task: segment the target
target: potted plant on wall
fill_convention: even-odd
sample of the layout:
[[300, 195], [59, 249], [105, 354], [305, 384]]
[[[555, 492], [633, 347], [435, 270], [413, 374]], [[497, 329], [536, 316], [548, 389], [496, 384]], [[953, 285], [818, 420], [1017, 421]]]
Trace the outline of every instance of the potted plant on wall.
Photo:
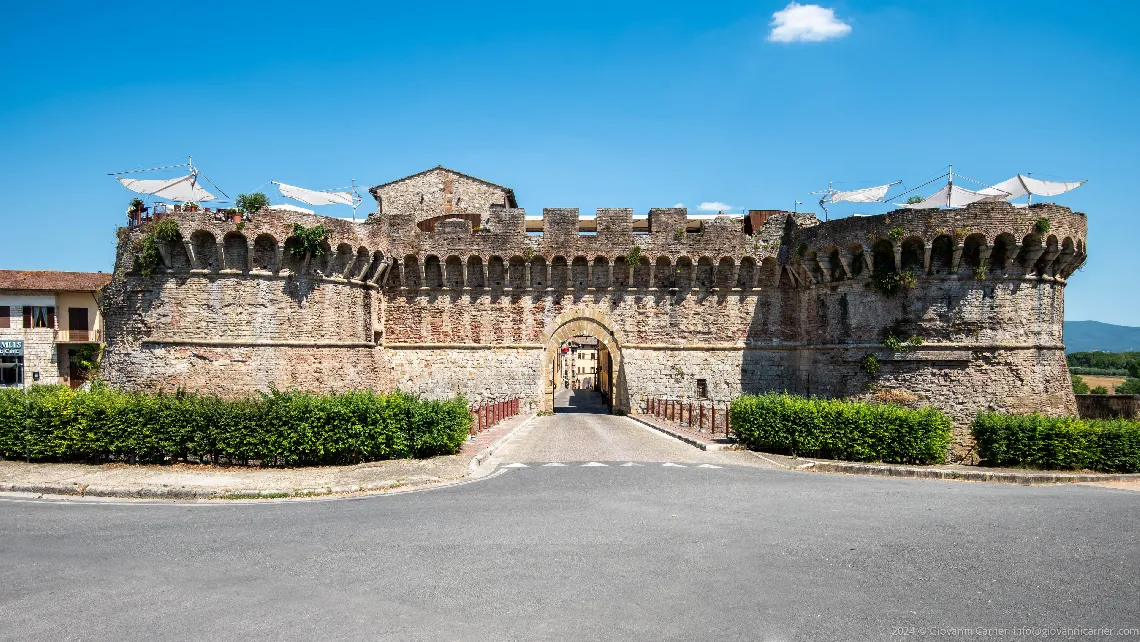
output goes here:
[[183, 205], [183, 211], [188, 212], [196, 212], [200, 210], [200, 206], [194, 202], [188, 202]]
[[251, 194], [239, 194], [235, 202], [237, 209], [231, 220], [234, 223], [242, 221], [243, 214], [247, 216], [251, 215], [269, 205], [269, 198], [262, 192], [256, 192]]
[[130, 202], [127, 214], [128, 218], [134, 226], [141, 223], [143, 213], [145, 212], [145, 204], [143, 200], [139, 198], [133, 198]]

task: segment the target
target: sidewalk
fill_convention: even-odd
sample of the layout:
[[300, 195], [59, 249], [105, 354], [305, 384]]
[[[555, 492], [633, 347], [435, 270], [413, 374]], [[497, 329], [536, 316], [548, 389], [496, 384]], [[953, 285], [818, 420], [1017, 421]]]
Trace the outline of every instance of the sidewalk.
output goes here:
[[[928, 466], [854, 462], [800, 458], [774, 454], [748, 451], [754, 456], [778, 468], [799, 471], [928, 479], [990, 482], [1029, 485], [1068, 483], [1083, 483], [1135, 490], [1140, 490], [1140, 474], [1117, 474], [1088, 471], [1060, 471], [988, 467], [952, 464], [932, 465]], [[703, 450], [747, 450], [733, 438], [726, 438], [721, 434], [714, 436], [674, 422], [665, 421], [652, 415], [636, 413], [628, 417]]]
[[853, 462], [802, 458], [752, 451], [753, 455], [785, 469], [813, 472], [945, 480], [992, 482], [1025, 485], [1034, 485], [1068, 483], [1086, 483], [1110, 485], [1114, 487], [1140, 490], [1140, 474], [1119, 474], [1090, 471], [1067, 471], [988, 467], [962, 464], [912, 465]]
[[505, 420], [465, 443], [459, 454], [420, 460], [408, 459], [371, 462], [350, 466], [279, 468], [226, 467], [190, 464], [132, 466], [121, 463], [98, 465], [0, 461], [0, 492], [145, 499], [236, 499], [310, 497], [337, 494], [380, 492], [429, 486], [456, 481], [472, 474], [511, 434], [535, 415], [527, 414]]

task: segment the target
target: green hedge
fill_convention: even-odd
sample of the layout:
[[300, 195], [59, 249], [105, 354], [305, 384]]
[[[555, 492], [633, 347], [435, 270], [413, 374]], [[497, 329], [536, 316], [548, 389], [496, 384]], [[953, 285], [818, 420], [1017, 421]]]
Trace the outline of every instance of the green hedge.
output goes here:
[[365, 461], [410, 457], [426, 457], [457, 452], [470, 432], [471, 418], [463, 398], [429, 402], [403, 393], [377, 394], [365, 391], [325, 396], [301, 392], [276, 392], [253, 399], [229, 400], [194, 394], [147, 394], [120, 392], [101, 385], [86, 393], [59, 386], [35, 386], [26, 393], [12, 389], [0, 390], [0, 457], [44, 461], [112, 461], [151, 462], [191, 458], [203, 461], [293, 466], [350, 464]]
[[737, 437], [752, 450], [843, 460], [923, 464], [944, 462], [951, 439], [952, 423], [948, 416], [933, 408], [913, 410], [894, 405], [800, 397], [784, 394], [747, 395], [736, 398], [730, 406], [731, 427]]
[[1126, 369], [1112, 369], [1084, 367], [1070, 367], [1070, 373], [1073, 375], [1122, 377], [1127, 377], [1130, 372]]
[[1011, 415], [996, 413], [980, 413], [972, 424], [972, 431], [977, 444], [979, 456], [985, 463], [996, 466], [1008, 466], [1047, 469], [1086, 469], [1118, 473], [1140, 473], [1140, 422], [1123, 420], [1082, 420], [1071, 417], [1046, 417], [1039, 415]]

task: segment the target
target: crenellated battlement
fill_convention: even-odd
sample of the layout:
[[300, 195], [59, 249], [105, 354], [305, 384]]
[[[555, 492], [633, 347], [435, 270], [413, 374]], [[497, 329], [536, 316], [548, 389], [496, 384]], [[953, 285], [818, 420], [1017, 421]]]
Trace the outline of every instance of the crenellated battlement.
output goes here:
[[[220, 271], [340, 279], [394, 289], [487, 288], [555, 290], [596, 289], [739, 290], [810, 287], [905, 273], [909, 279], [940, 278], [985, 279], [1034, 278], [1063, 281], [1086, 260], [1086, 216], [1049, 203], [1018, 209], [1007, 203], [979, 203], [960, 210], [897, 210], [888, 214], [821, 222], [809, 216], [775, 216], [751, 235], [745, 232], [740, 217], [690, 217], [684, 208], [655, 209], [638, 218], [631, 209], [603, 208], [585, 219], [573, 208], [545, 208], [537, 226], [522, 208], [493, 208], [479, 227], [466, 218], [443, 219], [425, 232], [412, 215], [390, 214], [360, 222], [267, 209], [241, 223], [226, 222], [198, 213], [173, 214], [182, 235], [179, 243], [160, 243], [165, 268], [171, 271]], [[322, 256], [298, 256], [294, 251], [293, 225], [326, 227], [330, 236]]]

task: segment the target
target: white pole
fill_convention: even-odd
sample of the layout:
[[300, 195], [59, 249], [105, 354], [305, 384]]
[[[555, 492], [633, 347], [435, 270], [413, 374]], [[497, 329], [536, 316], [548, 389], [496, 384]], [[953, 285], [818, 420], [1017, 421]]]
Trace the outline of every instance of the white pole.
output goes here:
[[953, 180], [953, 173], [952, 164], [949, 165], [948, 180], [948, 188], [946, 200], [946, 207], [949, 208], [951, 207], [952, 198]]

